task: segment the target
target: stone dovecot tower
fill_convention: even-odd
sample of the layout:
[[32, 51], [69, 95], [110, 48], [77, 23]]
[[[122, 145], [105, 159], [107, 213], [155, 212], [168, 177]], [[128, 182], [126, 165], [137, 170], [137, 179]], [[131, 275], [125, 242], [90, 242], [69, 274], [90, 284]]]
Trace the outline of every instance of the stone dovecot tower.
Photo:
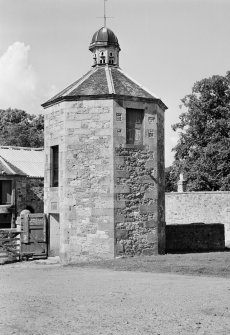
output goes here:
[[120, 48], [117, 37], [110, 29], [103, 27], [94, 34], [89, 48], [93, 55], [93, 65], [89, 72], [42, 105], [45, 109], [45, 152], [46, 156], [45, 179], [45, 211], [49, 218], [50, 246], [50, 255], [59, 255], [65, 264], [84, 260], [102, 258], [108, 259], [121, 255], [149, 255], [164, 253], [165, 244], [164, 165], [164, 112], [167, 108], [162, 101], [124, 73], [119, 66], [119, 56]]

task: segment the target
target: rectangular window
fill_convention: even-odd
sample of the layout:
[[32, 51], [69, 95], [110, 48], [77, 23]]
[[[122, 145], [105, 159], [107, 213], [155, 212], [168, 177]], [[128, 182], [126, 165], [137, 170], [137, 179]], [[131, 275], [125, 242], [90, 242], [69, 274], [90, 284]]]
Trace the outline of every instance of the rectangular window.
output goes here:
[[1, 180], [0, 183], [0, 205], [4, 205], [11, 204], [12, 202], [12, 181], [10, 180]]
[[11, 224], [12, 214], [0, 214], [0, 229], [9, 229], [11, 228]]
[[126, 139], [126, 143], [129, 144], [139, 145], [143, 143], [143, 122], [144, 112], [143, 110], [135, 109], [127, 109], [126, 112]]
[[154, 131], [151, 129], [149, 129], [148, 132], [148, 136], [149, 138], [153, 138], [154, 136]]
[[116, 113], [116, 121], [122, 121], [122, 114], [120, 113]]
[[49, 186], [54, 187], [58, 187], [59, 185], [59, 147], [58, 145], [56, 146], [52, 146], [51, 149], [51, 185]]

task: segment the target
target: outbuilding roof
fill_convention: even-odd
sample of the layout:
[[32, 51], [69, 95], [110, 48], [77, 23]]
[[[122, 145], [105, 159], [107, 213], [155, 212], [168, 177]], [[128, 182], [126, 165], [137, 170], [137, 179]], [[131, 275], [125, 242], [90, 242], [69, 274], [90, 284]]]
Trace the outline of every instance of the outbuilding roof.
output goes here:
[[44, 177], [44, 150], [41, 148], [32, 148], [18, 147], [4, 146], [0, 146], [0, 175], [21, 175], [31, 177]]
[[104, 66], [97, 66], [93, 68], [79, 79], [43, 104], [42, 106], [46, 108], [51, 105], [57, 103], [61, 101], [71, 100], [86, 99], [90, 99], [111, 98], [109, 97], [118, 98], [120, 97], [125, 98], [137, 98], [141, 99], [154, 101], [160, 103], [163, 109], [167, 109], [164, 103], [154, 94], [132, 79], [126, 74], [118, 67], [114, 67], [106, 65]]

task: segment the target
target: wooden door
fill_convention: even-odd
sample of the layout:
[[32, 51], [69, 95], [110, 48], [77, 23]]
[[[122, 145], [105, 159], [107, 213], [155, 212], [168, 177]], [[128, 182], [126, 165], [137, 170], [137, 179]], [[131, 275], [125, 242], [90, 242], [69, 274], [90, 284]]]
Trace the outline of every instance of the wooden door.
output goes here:
[[47, 224], [46, 215], [42, 213], [43, 214], [31, 214], [23, 215], [21, 219], [21, 239], [20, 258], [47, 258], [48, 254], [48, 249], [47, 228]]

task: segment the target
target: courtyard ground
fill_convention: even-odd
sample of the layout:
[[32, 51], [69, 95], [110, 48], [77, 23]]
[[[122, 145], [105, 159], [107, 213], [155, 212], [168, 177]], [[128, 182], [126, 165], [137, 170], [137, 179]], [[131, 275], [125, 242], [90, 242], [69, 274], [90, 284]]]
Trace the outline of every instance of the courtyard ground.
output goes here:
[[[207, 335], [230, 334], [230, 273], [222, 268], [226, 261], [226, 268], [229, 269], [230, 253], [209, 253], [211, 254], [171, 255], [142, 258], [120, 259], [114, 261], [66, 267], [41, 261], [37, 262], [26, 262], [0, 266], [0, 335], [14, 334], [21, 335], [60, 335], [77, 334], [82, 335], [91, 334], [116, 335], [157, 334], [164, 335], [179, 334], [183, 335], [190, 334]], [[185, 273], [191, 267], [193, 275], [178, 274], [169, 272], [176, 272]], [[209, 270], [216, 267], [220, 270], [219, 277], [216, 269]], [[206, 275], [204, 268], [208, 268]]]

